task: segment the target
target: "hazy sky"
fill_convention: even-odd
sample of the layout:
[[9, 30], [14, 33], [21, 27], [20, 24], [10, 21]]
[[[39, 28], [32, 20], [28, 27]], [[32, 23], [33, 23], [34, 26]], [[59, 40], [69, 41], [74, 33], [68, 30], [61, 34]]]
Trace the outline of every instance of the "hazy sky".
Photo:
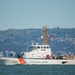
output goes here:
[[75, 29], [75, 0], [0, 0], [0, 30], [6, 30], [10, 28], [20, 29], [35, 28], [41, 28], [45, 25], [46, 25], [50, 28], [53, 28], [59, 26], [61, 28], [72, 28], [74, 27]]

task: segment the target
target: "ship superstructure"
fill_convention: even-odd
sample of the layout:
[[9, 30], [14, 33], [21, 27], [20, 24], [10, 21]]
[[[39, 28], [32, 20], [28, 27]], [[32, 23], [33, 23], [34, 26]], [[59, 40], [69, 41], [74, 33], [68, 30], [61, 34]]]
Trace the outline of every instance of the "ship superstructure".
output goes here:
[[43, 59], [47, 58], [51, 58], [51, 52], [52, 54], [51, 49], [49, 44], [49, 40], [48, 39], [50, 35], [48, 34], [48, 30], [47, 26], [44, 26], [43, 29], [43, 33], [41, 37], [42, 41], [43, 39], [43, 44], [39, 45], [38, 44], [34, 45], [33, 44], [29, 47], [33, 50], [29, 52], [24, 52], [23, 58], [35, 58], [39, 59], [40, 58], [45, 58]]

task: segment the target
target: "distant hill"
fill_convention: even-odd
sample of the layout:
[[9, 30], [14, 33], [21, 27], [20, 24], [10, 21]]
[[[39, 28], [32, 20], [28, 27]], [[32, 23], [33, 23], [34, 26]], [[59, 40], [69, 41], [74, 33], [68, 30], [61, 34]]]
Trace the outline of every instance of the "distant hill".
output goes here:
[[[17, 53], [23, 51], [27, 51], [27, 46], [30, 52], [30, 50], [29, 45], [33, 42], [35, 45], [37, 42], [41, 44], [42, 42], [41, 38], [40, 38], [43, 32], [43, 30], [41, 29], [7, 29], [9, 30], [1, 31], [0, 32], [0, 51], [16, 51]], [[52, 49], [52, 51], [56, 53], [58, 51], [64, 51], [69, 52], [67, 51], [74, 52], [75, 54], [75, 28], [52, 28], [54, 29], [50, 29], [48, 30], [50, 35], [56, 36], [55, 37], [54, 41], [53, 39], [50, 39], [50, 45]]]

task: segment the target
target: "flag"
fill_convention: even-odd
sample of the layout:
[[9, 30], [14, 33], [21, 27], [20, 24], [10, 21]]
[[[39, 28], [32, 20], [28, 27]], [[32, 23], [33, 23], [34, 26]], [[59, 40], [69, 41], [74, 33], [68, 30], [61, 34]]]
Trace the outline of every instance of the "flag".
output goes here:
[[50, 37], [51, 39], [55, 39], [55, 36], [51, 35]]

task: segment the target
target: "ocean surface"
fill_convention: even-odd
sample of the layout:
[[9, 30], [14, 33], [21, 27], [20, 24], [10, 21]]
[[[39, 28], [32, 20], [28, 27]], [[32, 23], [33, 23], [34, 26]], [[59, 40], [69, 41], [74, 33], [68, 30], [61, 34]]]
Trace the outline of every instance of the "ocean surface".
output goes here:
[[75, 65], [16, 65], [10, 66], [4, 65], [0, 65], [0, 75], [75, 75]]

